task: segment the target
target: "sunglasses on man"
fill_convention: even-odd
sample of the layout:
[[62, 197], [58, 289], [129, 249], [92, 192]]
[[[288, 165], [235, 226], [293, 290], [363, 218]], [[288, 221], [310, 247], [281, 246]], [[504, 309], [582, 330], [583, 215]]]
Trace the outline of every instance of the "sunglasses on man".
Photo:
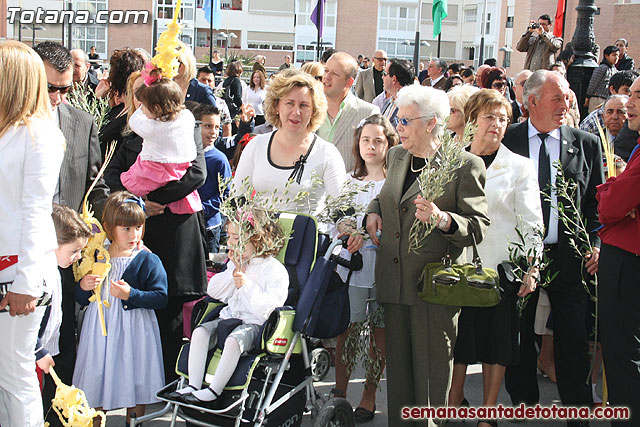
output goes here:
[[73, 83], [70, 84], [65, 86], [56, 86], [52, 84], [49, 83], [47, 84], [48, 88], [48, 92], [51, 94], [59, 91], [61, 95], [67, 94], [68, 92], [72, 87]]

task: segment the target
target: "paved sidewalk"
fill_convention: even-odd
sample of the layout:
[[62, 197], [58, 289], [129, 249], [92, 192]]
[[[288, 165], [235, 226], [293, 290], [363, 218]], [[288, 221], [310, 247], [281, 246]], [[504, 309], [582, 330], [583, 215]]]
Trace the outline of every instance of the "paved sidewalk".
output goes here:
[[[465, 388], [465, 395], [472, 407], [482, 405], [482, 377], [480, 365], [473, 365], [468, 368], [468, 373]], [[375, 418], [371, 422], [360, 424], [364, 427], [380, 427], [387, 426], [386, 406], [386, 381], [383, 377], [381, 384], [382, 389], [378, 394], [376, 402], [377, 409]], [[556, 385], [545, 377], [539, 376], [539, 385], [542, 405], [560, 404]], [[349, 387], [347, 399], [355, 406], [359, 401], [364, 382], [364, 372], [359, 366], [355, 371]], [[566, 421], [530, 421], [525, 424], [505, 421], [499, 421], [499, 426], [510, 426], [545, 427], [566, 426]], [[107, 427], [124, 427], [124, 410], [109, 412], [107, 419]], [[320, 393], [327, 394], [334, 385], [334, 372], [333, 367], [324, 382], [315, 383], [317, 389]], [[144, 426], [165, 427], [170, 426], [170, 416], [168, 415], [144, 424]], [[475, 420], [469, 420], [465, 422], [459, 421], [448, 422], [447, 427], [473, 427], [477, 424]], [[510, 404], [509, 396], [503, 386], [499, 395], [498, 402], [506, 405]], [[307, 427], [313, 426], [313, 421], [309, 415], [305, 415], [302, 426]], [[593, 427], [608, 426], [609, 422], [591, 422]], [[149, 413], [159, 409], [163, 405], [155, 405], [147, 409]], [[184, 421], [177, 421], [176, 426], [185, 426]]]

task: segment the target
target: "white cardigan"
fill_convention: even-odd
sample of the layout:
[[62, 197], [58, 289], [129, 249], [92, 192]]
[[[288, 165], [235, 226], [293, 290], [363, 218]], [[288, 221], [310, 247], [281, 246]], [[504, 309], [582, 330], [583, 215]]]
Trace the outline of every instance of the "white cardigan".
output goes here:
[[233, 276], [236, 267], [233, 262], [229, 261], [226, 270], [213, 276], [209, 282], [207, 291], [208, 295], [228, 304], [220, 313], [220, 319], [238, 318], [247, 324], [263, 324], [275, 308], [282, 306], [285, 302], [288, 294], [289, 278], [286, 267], [270, 255], [265, 258], [252, 258], [246, 267], [245, 273], [249, 282], [240, 288], [236, 288]]
[[[487, 170], [485, 189], [488, 202], [488, 212], [491, 222], [483, 241], [477, 247], [484, 266], [490, 268], [496, 268], [499, 263], [509, 259], [509, 243], [519, 241], [515, 228], [517, 224], [524, 234], [528, 233], [527, 242], [527, 248], [537, 247], [542, 251], [542, 240], [535, 237], [534, 231], [537, 226], [542, 230], [543, 222], [540, 200], [540, 195], [536, 172], [532, 160], [513, 153], [508, 148], [501, 144], [495, 159]], [[470, 247], [467, 254], [467, 260], [472, 261], [472, 248]]]
[[55, 268], [55, 259], [50, 252], [58, 247], [52, 217], [52, 200], [57, 185], [64, 152], [64, 138], [59, 128], [53, 121], [41, 119], [33, 119], [28, 127], [24, 125], [9, 128], [0, 138], [0, 220], [0, 256], [18, 255], [18, 263], [0, 271], [0, 282], [13, 282], [9, 289], [11, 292], [40, 297], [43, 292], [42, 282]]

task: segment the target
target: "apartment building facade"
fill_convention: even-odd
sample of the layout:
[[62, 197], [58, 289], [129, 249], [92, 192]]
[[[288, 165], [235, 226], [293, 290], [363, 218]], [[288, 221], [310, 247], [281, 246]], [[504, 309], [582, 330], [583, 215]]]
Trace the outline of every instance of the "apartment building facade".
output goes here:
[[[127, 0], [0, 0], [3, 26], [0, 25], [0, 37], [20, 39], [29, 44], [34, 41], [53, 40], [68, 42], [70, 33], [72, 47], [88, 50], [94, 45], [102, 58], [107, 58], [113, 50], [124, 46], [141, 47], [151, 52], [157, 37], [172, 19], [177, 0], [139, 0], [134, 3]], [[182, 0], [181, 20], [183, 26], [182, 39], [194, 52], [199, 62], [207, 62], [210, 47], [223, 53], [267, 56], [267, 66], [279, 66], [286, 55], [291, 55], [298, 64], [315, 58], [318, 44], [316, 28], [310, 19], [316, 0], [222, 0], [221, 28], [211, 31], [202, 11], [203, 0]], [[356, 55], [371, 56], [376, 49], [386, 49], [388, 56], [412, 59], [416, 29], [420, 31], [420, 59], [425, 60], [438, 56], [438, 40], [434, 39], [431, 12], [433, 1], [411, 0], [327, 0], [322, 48], [331, 47]], [[439, 56], [446, 60], [478, 65], [481, 41], [484, 37], [483, 59], [494, 57], [512, 75], [523, 67], [525, 54], [515, 51], [515, 45], [531, 20], [544, 13], [554, 16], [557, 0], [448, 0], [448, 16], [443, 22]], [[600, 12], [594, 18], [595, 39], [603, 48], [623, 36], [630, 42], [630, 55], [640, 57], [640, 29], [631, 24], [634, 17], [640, 16], [640, 0], [606, 0], [596, 2]], [[97, 24], [22, 23], [6, 21], [11, 9], [18, 7], [23, 11], [72, 9], [76, 11], [87, 11], [91, 19], [102, 11], [134, 11], [146, 13], [146, 22]], [[577, 0], [568, 0], [564, 39], [570, 40], [575, 29]]]

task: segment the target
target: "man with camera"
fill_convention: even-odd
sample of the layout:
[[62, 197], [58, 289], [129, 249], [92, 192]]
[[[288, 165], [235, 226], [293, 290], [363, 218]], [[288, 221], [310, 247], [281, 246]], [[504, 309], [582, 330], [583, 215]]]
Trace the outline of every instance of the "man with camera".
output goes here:
[[551, 27], [551, 19], [549, 15], [545, 14], [539, 17], [538, 22], [532, 21], [530, 22], [526, 32], [522, 36], [516, 46], [518, 51], [527, 53], [524, 68], [533, 71], [540, 69], [546, 69], [555, 62], [554, 55], [562, 46], [562, 39], [553, 35], [550, 31]]

